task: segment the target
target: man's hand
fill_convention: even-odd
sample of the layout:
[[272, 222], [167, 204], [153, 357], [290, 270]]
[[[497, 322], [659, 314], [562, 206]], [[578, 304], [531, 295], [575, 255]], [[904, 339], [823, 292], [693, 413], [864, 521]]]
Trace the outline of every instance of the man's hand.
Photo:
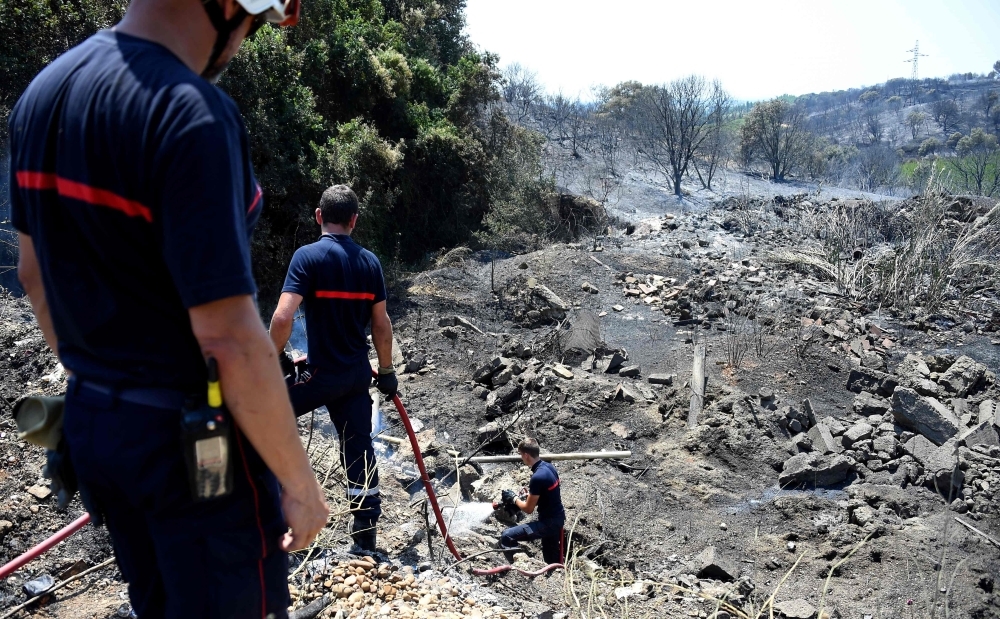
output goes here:
[[395, 373], [391, 368], [387, 371], [380, 367], [378, 373], [376, 380], [376, 388], [384, 395], [391, 398], [398, 392], [398, 379]]
[[290, 488], [282, 488], [282, 508], [285, 519], [291, 531], [285, 534], [280, 541], [280, 548], [286, 552], [292, 552], [306, 548], [312, 542], [327, 523], [328, 507], [322, 497], [322, 492], [318, 483], [313, 480], [312, 487], [306, 487], [303, 492], [304, 496], [299, 496]]
[[294, 549], [301, 548], [310, 543], [326, 522], [328, 510], [309, 460], [301, 442], [285, 384], [282, 378], [275, 348], [270, 341], [251, 298], [247, 295], [220, 300], [190, 309], [192, 329], [206, 357], [215, 357], [218, 362], [224, 399], [242, 434], [246, 436], [283, 487], [282, 502], [286, 520], [293, 532], [282, 540], [282, 545]]

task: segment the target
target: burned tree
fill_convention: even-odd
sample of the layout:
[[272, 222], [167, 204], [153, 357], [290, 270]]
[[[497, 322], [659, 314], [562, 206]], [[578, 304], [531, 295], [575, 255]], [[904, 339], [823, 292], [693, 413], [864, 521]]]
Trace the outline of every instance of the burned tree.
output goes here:
[[709, 109], [711, 99], [718, 84], [708, 87], [704, 79], [698, 76], [690, 76], [664, 85], [644, 86], [635, 98], [633, 136], [638, 153], [649, 163], [667, 176], [672, 184], [675, 195], [681, 196], [681, 184], [691, 162], [710, 134], [712, 116]]
[[747, 116], [740, 135], [741, 151], [749, 161], [760, 160], [768, 166], [773, 180], [781, 181], [794, 169], [803, 163], [808, 156], [811, 137], [805, 128], [805, 118], [800, 108], [780, 99], [774, 99], [756, 105]]

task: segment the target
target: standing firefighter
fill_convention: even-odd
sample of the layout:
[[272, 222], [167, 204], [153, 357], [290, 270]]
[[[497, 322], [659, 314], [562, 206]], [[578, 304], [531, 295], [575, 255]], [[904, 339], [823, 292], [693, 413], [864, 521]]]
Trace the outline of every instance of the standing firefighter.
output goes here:
[[[96, 34], [56, 60], [33, 80], [10, 116], [12, 222], [19, 232], [19, 275], [47, 341], [71, 375], [65, 402], [63, 438], [53, 472], [68, 483], [72, 464], [94, 519], [106, 522], [134, 610], [142, 618], [286, 617], [288, 601], [286, 552], [306, 547], [327, 522], [327, 506], [300, 441], [274, 349], [255, 308], [248, 239], [262, 209], [261, 192], [251, 169], [247, 133], [235, 103], [212, 84], [250, 32], [266, 22], [292, 24], [299, 6], [270, 0], [143, 0], [132, 3], [119, 26]], [[213, 416], [195, 424], [208, 405]]]
[[353, 513], [352, 536], [359, 549], [375, 551], [377, 520], [381, 514], [378, 472], [371, 437], [372, 401], [369, 394], [372, 378], [366, 330], [370, 322], [372, 338], [379, 364], [377, 388], [391, 398], [399, 386], [391, 363], [392, 345], [392, 326], [386, 311], [386, 293], [381, 265], [375, 255], [354, 242], [350, 236], [357, 223], [359, 209], [358, 198], [347, 185], [336, 185], [326, 189], [314, 214], [323, 234], [318, 241], [299, 248], [293, 256], [270, 328], [272, 341], [278, 350], [283, 350], [290, 336], [294, 314], [301, 303], [304, 307], [308, 347], [308, 377], [289, 386], [289, 393], [296, 416], [326, 405], [338, 433], [342, 457], [347, 476], [347, 495]]
[[506, 529], [501, 535], [500, 546], [506, 549], [516, 549], [518, 542], [540, 539], [544, 561], [548, 564], [558, 564], [563, 562], [563, 533], [565, 514], [561, 500], [559, 475], [553, 465], [540, 459], [540, 448], [538, 442], [530, 438], [519, 442], [518, 451], [524, 464], [530, 468], [532, 472], [526, 497], [517, 497], [512, 490], [505, 490], [502, 495], [502, 502], [494, 507], [503, 507], [515, 513], [519, 510], [531, 515], [537, 508], [538, 516], [536, 521]]

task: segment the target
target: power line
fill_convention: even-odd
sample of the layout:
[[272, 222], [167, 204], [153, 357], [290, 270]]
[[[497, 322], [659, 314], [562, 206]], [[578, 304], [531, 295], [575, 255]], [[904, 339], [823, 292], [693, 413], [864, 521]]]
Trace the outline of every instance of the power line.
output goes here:
[[912, 53], [913, 55], [912, 59], [905, 60], [904, 62], [913, 64], [912, 65], [911, 81], [918, 81], [918, 62], [920, 57], [927, 57], [927, 54], [920, 53], [919, 48], [919, 40], [917, 40], [913, 49], [906, 50], [907, 53]]

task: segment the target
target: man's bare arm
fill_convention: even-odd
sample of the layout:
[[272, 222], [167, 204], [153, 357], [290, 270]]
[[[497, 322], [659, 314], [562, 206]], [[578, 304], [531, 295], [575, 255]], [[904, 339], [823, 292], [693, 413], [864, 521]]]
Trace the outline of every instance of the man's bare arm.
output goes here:
[[291, 536], [282, 541], [284, 549], [290, 551], [306, 547], [326, 524], [328, 512], [321, 490], [301, 442], [273, 344], [269, 339], [250, 296], [244, 295], [224, 299], [191, 308], [189, 312], [192, 328], [204, 355], [214, 357], [218, 363], [224, 399], [238, 426], [283, 486], [282, 505], [286, 520], [292, 530]]
[[40, 269], [35, 252], [32, 239], [29, 235], [19, 232], [18, 237], [19, 252], [18, 269], [18, 278], [30, 300], [34, 314], [45, 339], [51, 350], [58, 356], [58, 343], [47, 302]]
[[290, 337], [295, 313], [304, 298], [300, 295], [295, 293], [283, 292], [280, 296], [270, 324], [269, 336], [277, 352], [282, 352]]
[[388, 316], [386, 310], [386, 302], [382, 301], [373, 305], [372, 309], [371, 326], [373, 344], [377, 355], [379, 365], [384, 368], [388, 368], [392, 367], [392, 344], [393, 334], [391, 321]]
[[527, 514], [533, 514], [539, 500], [539, 495], [533, 495], [529, 494], [526, 500], [515, 499], [515, 505]]

